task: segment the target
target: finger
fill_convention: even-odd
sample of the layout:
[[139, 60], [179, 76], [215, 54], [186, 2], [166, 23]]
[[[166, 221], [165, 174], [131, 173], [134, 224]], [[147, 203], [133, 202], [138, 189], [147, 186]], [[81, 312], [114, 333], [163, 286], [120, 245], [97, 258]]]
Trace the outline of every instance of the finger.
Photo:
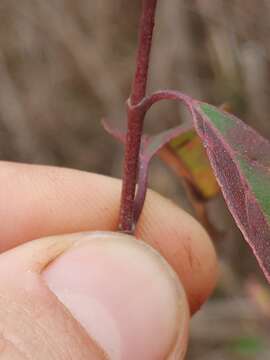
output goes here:
[[[88, 230], [105, 230], [116, 229], [118, 216], [121, 182], [107, 177], [73, 170], [41, 166], [22, 165], [2, 162], [0, 166], [0, 189], [1, 251], [35, 238], [56, 234], [76, 232]], [[214, 249], [205, 231], [192, 217], [177, 207], [173, 203], [150, 191], [147, 197], [145, 207], [138, 226], [138, 237], [142, 239], [158, 250], [172, 266], [183, 283], [186, 290], [192, 311], [197, 310], [211, 292], [215, 284], [217, 275], [217, 267]]]
[[113, 360], [136, 359], [182, 359], [186, 348], [189, 316], [187, 301], [183, 288], [174, 272], [159, 254], [144, 243], [120, 234], [98, 232], [59, 236], [32, 241], [0, 255], [0, 328], [5, 330], [0, 332], [0, 357], [24, 359], [102, 359], [109, 358]]
[[44, 267], [67, 249], [72, 246], [72, 241], [68, 239], [64, 241], [56, 241], [49, 238], [43, 241], [33, 242], [16, 248], [0, 255], [0, 358], [9, 359], [38, 359], [42, 360], [49, 359], [57, 359], [61, 360], [72, 359], [105, 359], [104, 353], [86, 333], [80, 325], [51, 293], [42, 280], [40, 273]]

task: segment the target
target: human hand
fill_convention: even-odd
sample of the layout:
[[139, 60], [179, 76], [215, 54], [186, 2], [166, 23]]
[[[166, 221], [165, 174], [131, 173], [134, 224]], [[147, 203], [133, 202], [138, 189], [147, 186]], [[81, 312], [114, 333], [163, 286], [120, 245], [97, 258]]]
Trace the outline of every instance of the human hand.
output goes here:
[[102, 232], [98, 233], [92, 232], [114, 230], [117, 223], [121, 182], [107, 177], [72, 170], [40, 166], [23, 165], [0, 162], [0, 216], [1, 220], [0, 259], [0, 358], [9, 359], [60, 360], [81, 359], [145, 360], [182, 359], [187, 345], [189, 316], [189, 309], [194, 313], [211, 293], [216, 281], [217, 267], [214, 249], [206, 233], [198, 223], [171, 202], [150, 191], [138, 228], [138, 235], [145, 243], [117, 233]]

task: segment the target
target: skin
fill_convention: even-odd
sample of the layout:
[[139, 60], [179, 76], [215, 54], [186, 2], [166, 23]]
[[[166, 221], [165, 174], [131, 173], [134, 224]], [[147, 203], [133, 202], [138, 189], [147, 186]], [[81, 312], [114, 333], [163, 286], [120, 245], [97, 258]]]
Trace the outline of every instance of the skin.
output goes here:
[[[67, 169], [0, 162], [0, 216], [1, 220], [0, 263], [0, 359], [106, 359], [106, 351], [92, 339], [91, 330], [81, 325], [77, 316], [73, 316], [69, 306], [65, 306], [57, 292], [51, 290], [55, 281], [54, 274], [54, 264], [60, 268], [67, 261], [75, 261], [77, 255], [73, 248], [78, 236], [69, 234], [93, 231], [110, 231], [116, 229], [118, 216], [121, 181], [94, 174]], [[180, 313], [182, 327], [177, 334], [176, 347], [182, 344], [177, 359], [183, 357], [187, 341], [189, 310], [193, 313], [204, 303], [214, 288], [217, 277], [217, 263], [214, 249], [204, 229], [191, 217], [172, 203], [153, 192], [149, 191], [144, 209], [135, 235], [144, 241], [139, 242], [132, 251], [141, 255], [141, 247], [152, 264], [160, 263], [161, 255], [166, 261], [166, 271], [171, 267], [176, 274], [173, 283], [177, 283], [177, 296], [182, 299]], [[108, 278], [113, 276], [112, 270], [119, 260], [117, 256], [108, 265]], [[85, 261], [95, 263], [95, 254], [93, 250]], [[132, 247], [135, 242], [123, 241], [123, 246]], [[95, 243], [90, 238], [91, 246], [99, 246], [102, 242]], [[125, 298], [125, 289], [121, 289], [120, 297]], [[150, 271], [157, 271], [154, 264]], [[118, 238], [115, 243], [122, 245]], [[169, 285], [168, 294], [173, 286]], [[112, 238], [116, 235], [105, 235]], [[140, 291], [133, 288], [129, 291]], [[139, 265], [137, 275], [141, 271]], [[130, 343], [132, 348], [132, 337]]]

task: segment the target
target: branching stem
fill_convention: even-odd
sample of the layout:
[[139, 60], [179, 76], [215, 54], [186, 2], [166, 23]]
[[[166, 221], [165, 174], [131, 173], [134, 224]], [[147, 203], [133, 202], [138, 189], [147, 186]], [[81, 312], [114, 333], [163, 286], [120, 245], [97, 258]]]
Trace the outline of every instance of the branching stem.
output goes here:
[[139, 40], [138, 49], [136, 70], [133, 83], [130, 97], [127, 103], [127, 109], [128, 127], [125, 144], [125, 153], [122, 190], [119, 223], [119, 230], [128, 233], [133, 233], [134, 229], [144, 201], [146, 189], [140, 190], [135, 202], [135, 198], [136, 186], [139, 175], [141, 182], [146, 188], [147, 180], [147, 174], [142, 180], [139, 167], [139, 159], [142, 137], [144, 119], [146, 113], [152, 105], [158, 101], [165, 99], [182, 100], [190, 107], [190, 101], [188, 97], [178, 92], [167, 90], [154, 93], [150, 96], [146, 96], [147, 83], [151, 49], [157, 3], [158, 0], [142, 0], [142, 14], [140, 22]]
[[145, 97], [147, 84], [150, 55], [151, 50], [157, 0], [143, 0], [143, 4], [142, 15], [140, 23], [140, 27], [139, 42], [137, 60], [137, 66], [131, 92], [130, 98], [127, 103], [128, 128], [126, 141], [124, 165], [123, 183], [122, 190], [119, 225], [119, 230], [128, 233], [132, 233], [134, 229], [134, 201], [138, 169], [138, 162], [145, 112], [143, 108], [136, 105], [140, 104]]

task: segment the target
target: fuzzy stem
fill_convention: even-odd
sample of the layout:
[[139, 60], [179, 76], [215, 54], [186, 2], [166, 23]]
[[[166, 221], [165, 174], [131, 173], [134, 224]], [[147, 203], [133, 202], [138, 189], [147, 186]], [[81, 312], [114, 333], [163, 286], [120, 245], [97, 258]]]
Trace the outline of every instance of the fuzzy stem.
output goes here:
[[157, 0], [143, 0], [143, 4], [142, 15], [140, 23], [140, 29], [138, 50], [137, 59], [137, 66], [131, 92], [130, 98], [127, 103], [128, 109], [127, 113], [128, 117], [128, 128], [126, 142], [124, 165], [123, 181], [120, 213], [119, 226], [119, 230], [128, 233], [132, 233], [134, 229], [134, 201], [138, 169], [138, 162], [145, 112], [140, 106], [136, 106], [145, 98], [147, 84], [148, 72], [153, 33]]
[[140, 27], [139, 42], [137, 58], [137, 66], [132, 88], [131, 96], [130, 97], [132, 105], [136, 105], [143, 100], [144, 96], [145, 98], [147, 84], [149, 63], [151, 49], [152, 45], [152, 41], [153, 31], [155, 23], [155, 15], [157, 3], [157, 0], [143, 0], [143, 5], [142, 14], [140, 22]]

